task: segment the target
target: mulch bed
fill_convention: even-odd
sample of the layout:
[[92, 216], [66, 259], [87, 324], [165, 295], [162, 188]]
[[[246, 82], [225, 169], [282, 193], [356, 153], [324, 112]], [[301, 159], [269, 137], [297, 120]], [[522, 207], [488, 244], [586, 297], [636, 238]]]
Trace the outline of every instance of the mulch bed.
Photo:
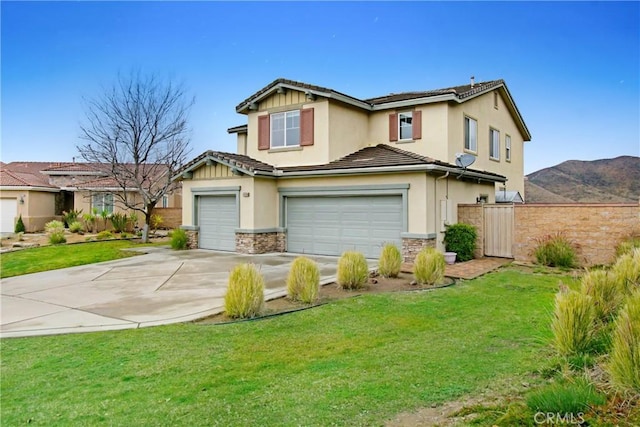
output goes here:
[[[413, 275], [403, 272], [396, 278], [386, 278], [379, 276], [371, 277], [366, 287], [358, 290], [343, 290], [335, 283], [331, 283], [320, 287], [318, 300], [314, 304], [309, 305], [294, 301], [286, 297], [279, 298], [265, 302], [265, 308], [262, 316], [250, 320], [265, 318], [315, 307], [338, 300], [362, 295], [389, 292], [399, 292], [429, 290], [450, 286], [456, 282], [453, 279], [445, 278], [445, 283], [434, 286], [427, 286], [411, 284], [414, 280]], [[224, 312], [195, 321], [199, 324], [214, 324], [246, 321], [246, 319], [239, 320], [230, 318]]]

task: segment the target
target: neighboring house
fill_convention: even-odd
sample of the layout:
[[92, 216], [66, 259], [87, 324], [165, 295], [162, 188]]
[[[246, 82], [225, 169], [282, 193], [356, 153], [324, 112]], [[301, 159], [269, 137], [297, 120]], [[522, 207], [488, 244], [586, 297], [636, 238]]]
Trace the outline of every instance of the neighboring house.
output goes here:
[[[337, 255], [346, 250], [359, 250], [369, 257], [378, 257], [382, 243], [391, 242], [401, 247], [406, 260], [411, 260], [423, 246], [441, 247], [445, 224], [457, 222], [457, 203], [495, 202], [496, 189], [504, 187], [524, 193], [523, 144], [530, 139], [530, 134], [504, 82], [500, 80], [423, 92], [413, 92], [361, 100], [330, 89], [279, 78], [235, 107], [237, 112], [248, 116], [248, 124], [228, 129], [237, 136], [237, 153], [205, 152], [188, 163], [174, 179], [183, 181], [183, 227], [189, 231], [192, 243], [202, 248], [251, 253], [282, 251], [312, 254]], [[457, 153], [471, 153], [478, 159], [466, 169], [454, 165]]]
[[[109, 214], [128, 211], [118, 201], [116, 194], [122, 194], [122, 190], [108, 174], [106, 166], [74, 162], [64, 163], [42, 162], [13, 162], [0, 166], [0, 193], [2, 225], [1, 232], [13, 232], [16, 220], [21, 214], [27, 232], [42, 231], [46, 223], [54, 219], [61, 219], [64, 211], [77, 210], [89, 214], [94, 208], [99, 212], [106, 210]], [[180, 207], [182, 198], [179, 189], [171, 194], [165, 196], [157, 207]], [[135, 200], [141, 200], [136, 190], [131, 189], [130, 196]], [[140, 222], [144, 219], [140, 214]]]

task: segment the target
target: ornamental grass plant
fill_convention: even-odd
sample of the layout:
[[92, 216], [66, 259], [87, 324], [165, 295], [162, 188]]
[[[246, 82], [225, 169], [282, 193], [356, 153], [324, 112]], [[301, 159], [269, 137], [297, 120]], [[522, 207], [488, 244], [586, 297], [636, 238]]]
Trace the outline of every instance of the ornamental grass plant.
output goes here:
[[631, 392], [636, 394], [640, 393], [640, 291], [636, 291], [633, 295], [627, 298], [627, 302], [620, 312], [614, 324], [614, 328], [612, 336], [612, 344], [609, 361], [606, 367], [614, 385], [619, 390]]
[[583, 293], [571, 290], [563, 285], [560, 290], [556, 295], [552, 322], [551, 327], [553, 334], [553, 344], [555, 348], [561, 356], [569, 357], [588, 353], [592, 348], [594, 336], [594, 325], [596, 317], [592, 297]]
[[363, 288], [367, 282], [369, 274], [367, 261], [362, 253], [354, 251], [348, 251], [343, 253], [338, 262], [337, 271], [337, 284], [343, 289], [353, 290]]
[[298, 257], [293, 262], [287, 278], [287, 293], [290, 299], [302, 302], [306, 304], [310, 304], [317, 300], [319, 292], [320, 280], [320, 272], [316, 263], [311, 259], [304, 257]]
[[445, 262], [444, 255], [434, 248], [426, 248], [418, 253], [414, 262], [414, 275], [416, 280], [419, 284], [432, 286], [444, 282]]
[[227, 315], [232, 318], [252, 318], [258, 316], [262, 311], [264, 304], [264, 279], [254, 264], [240, 264], [235, 267], [229, 275], [227, 292], [225, 296], [225, 310]]
[[400, 251], [396, 245], [389, 243], [383, 246], [379, 260], [378, 269], [379, 274], [385, 277], [397, 277], [401, 269], [402, 263], [402, 256]]

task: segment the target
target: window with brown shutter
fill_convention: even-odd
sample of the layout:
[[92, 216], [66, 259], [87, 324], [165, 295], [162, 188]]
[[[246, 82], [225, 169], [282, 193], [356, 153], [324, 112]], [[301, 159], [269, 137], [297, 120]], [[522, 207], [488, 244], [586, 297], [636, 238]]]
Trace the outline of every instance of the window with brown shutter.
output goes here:
[[412, 130], [412, 137], [414, 140], [421, 139], [422, 129], [421, 111], [417, 110], [413, 111]]
[[314, 108], [308, 108], [300, 110], [300, 146], [312, 146], [314, 143]]
[[389, 115], [389, 141], [391, 142], [398, 141], [398, 114], [394, 113]]
[[258, 117], [258, 150], [268, 150], [270, 147], [270, 115], [263, 115]]

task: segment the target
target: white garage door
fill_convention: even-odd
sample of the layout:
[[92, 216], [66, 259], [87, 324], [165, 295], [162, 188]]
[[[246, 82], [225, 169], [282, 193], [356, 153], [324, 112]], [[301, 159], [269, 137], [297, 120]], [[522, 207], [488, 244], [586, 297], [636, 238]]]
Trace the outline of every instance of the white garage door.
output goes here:
[[201, 196], [199, 199], [199, 209], [198, 214], [199, 228], [199, 247], [203, 249], [211, 249], [229, 251], [235, 251], [235, 230], [238, 226], [238, 217], [236, 200], [235, 196]]
[[348, 249], [363, 252], [367, 258], [378, 258], [383, 244], [389, 242], [401, 247], [401, 234], [403, 225], [402, 196], [350, 196], [348, 197], [288, 197], [286, 203], [287, 251], [291, 252], [324, 255], [339, 255]]
[[14, 232], [15, 225], [14, 221], [17, 213], [17, 199], [0, 199], [0, 232]]

